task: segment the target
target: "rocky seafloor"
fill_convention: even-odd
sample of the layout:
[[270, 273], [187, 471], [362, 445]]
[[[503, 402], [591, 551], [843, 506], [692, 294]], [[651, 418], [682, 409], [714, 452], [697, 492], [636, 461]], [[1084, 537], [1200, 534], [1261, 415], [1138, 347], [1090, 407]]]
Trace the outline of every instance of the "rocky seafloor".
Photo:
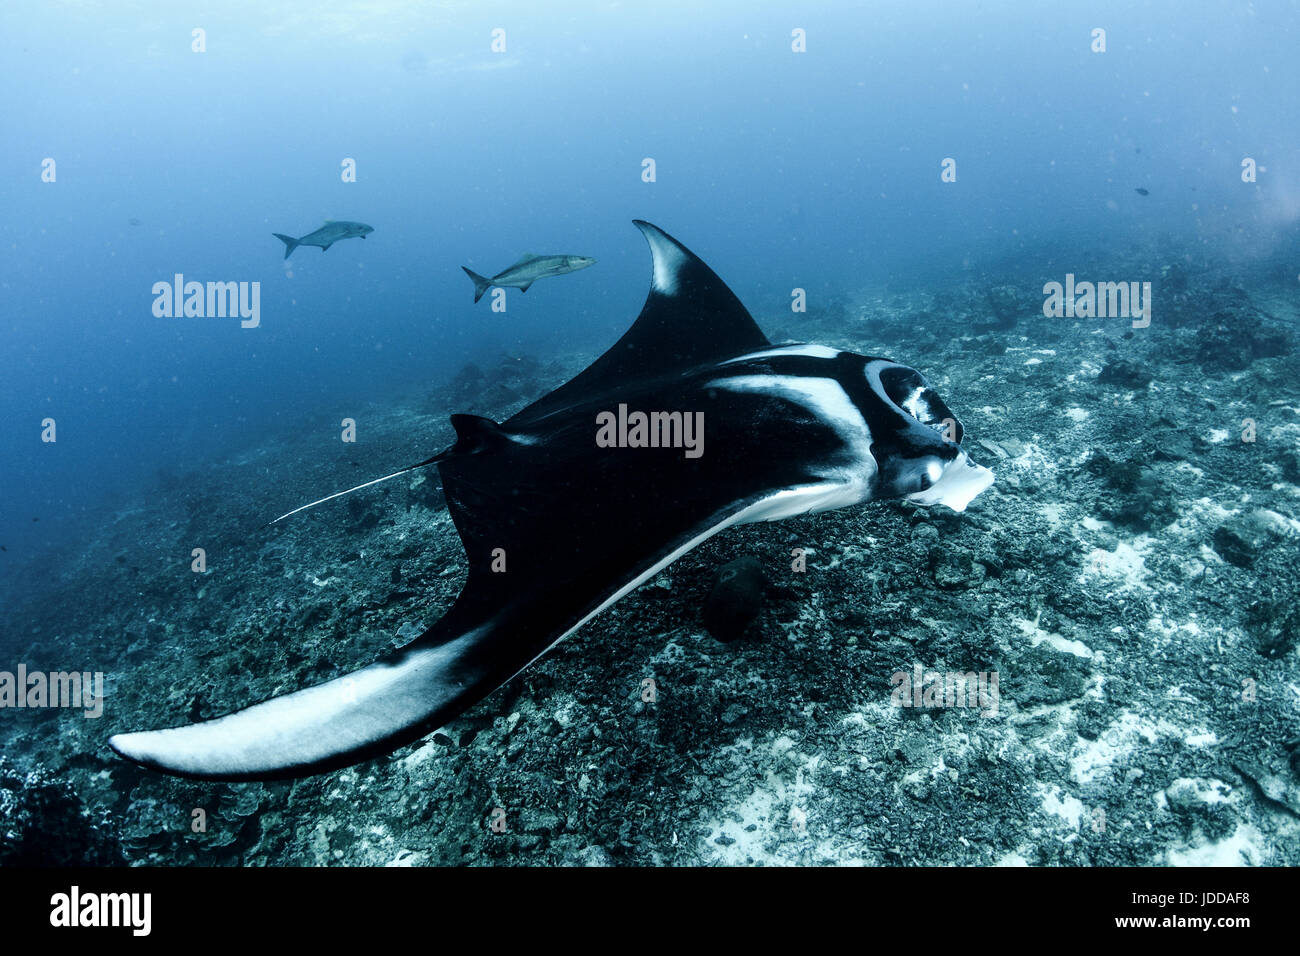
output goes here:
[[[6, 581], [3, 647], [32, 670], [104, 670], [109, 691], [101, 720], [65, 711], [0, 711], [0, 863], [263, 864], [950, 864], [1300, 864], [1300, 547], [1300, 308], [1295, 277], [1265, 270], [1248, 280], [1184, 256], [1111, 262], [1113, 275], [1156, 275], [1153, 323], [1135, 330], [1127, 319], [1046, 319], [1036, 284], [969, 275], [949, 291], [872, 288], [796, 315], [755, 312], [772, 340], [811, 341], [891, 357], [921, 370], [965, 423], [967, 447], [998, 479], [964, 514], [891, 502], [731, 530], [703, 545], [614, 606], [443, 731], [386, 757], [321, 777], [267, 784], [205, 784], [166, 778], [117, 759], [103, 744], [108, 734], [199, 720], [346, 672], [417, 635], [451, 603], [465, 579], [464, 558], [433, 472], [418, 472], [266, 529], [264, 521], [291, 506], [417, 460], [449, 442], [448, 412], [505, 416], [577, 372], [593, 355], [504, 360], [409, 401], [362, 410], [359, 443], [340, 443], [335, 420], [313, 422], [241, 454], [179, 472], [89, 527], [85, 547], [51, 556]], [[705, 633], [700, 614], [719, 566], [746, 554], [762, 562], [768, 589], [744, 638], [725, 644]], [[891, 675], [922, 670], [998, 673], [998, 708], [895, 706]], [[190, 571], [193, 548], [206, 549], [207, 571]], [[805, 549], [806, 571], [793, 570], [792, 549]]]

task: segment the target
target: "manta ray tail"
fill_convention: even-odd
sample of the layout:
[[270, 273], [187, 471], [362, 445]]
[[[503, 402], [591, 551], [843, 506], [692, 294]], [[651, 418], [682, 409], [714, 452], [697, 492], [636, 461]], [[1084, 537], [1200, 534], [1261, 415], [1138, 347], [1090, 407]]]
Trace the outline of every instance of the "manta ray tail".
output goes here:
[[462, 267], [463, 271], [470, 277], [474, 284], [475, 290], [474, 302], [477, 303], [491, 286], [491, 280], [476, 273], [466, 267]]
[[268, 526], [279, 522], [293, 515], [326, 502], [374, 485], [385, 482], [408, 472], [440, 460], [441, 454], [421, 462], [408, 466], [388, 475], [368, 481], [348, 489], [328, 495], [322, 498], [296, 508], [268, 522]]
[[326, 496], [294, 509], [268, 522], [268, 526], [279, 522], [291, 516], [321, 504], [387, 481], [411, 471], [443, 460], [449, 456], [474, 454], [495, 447], [508, 440], [495, 422], [477, 415], [453, 414], [449, 419], [457, 434], [457, 440], [455, 444], [442, 452], [423, 461], [400, 469], [390, 474]]
[[290, 254], [300, 245], [299, 240], [283, 234], [273, 233], [274, 237], [279, 239], [286, 245], [284, 259], [289, 258]]

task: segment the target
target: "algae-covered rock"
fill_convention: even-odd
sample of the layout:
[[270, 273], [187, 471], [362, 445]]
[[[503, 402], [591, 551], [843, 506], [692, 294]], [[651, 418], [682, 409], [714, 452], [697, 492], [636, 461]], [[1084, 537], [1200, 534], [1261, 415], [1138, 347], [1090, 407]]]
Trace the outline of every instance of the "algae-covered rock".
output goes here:
[[107, 819], [94, 819], [70, 785], [56, 779], [42, 767], [24, 772], [0, 756], [0, 866], [103, 866], [124, 865], [126, 861], [119, 839]]
[[761, 563], [754, 556], [745, 556], [732, 561], [719, 569], [703, 609], [703, 619], [706, 630], [720, 641], [731, 642], [741, 637], [761, 609], [766, 582]]

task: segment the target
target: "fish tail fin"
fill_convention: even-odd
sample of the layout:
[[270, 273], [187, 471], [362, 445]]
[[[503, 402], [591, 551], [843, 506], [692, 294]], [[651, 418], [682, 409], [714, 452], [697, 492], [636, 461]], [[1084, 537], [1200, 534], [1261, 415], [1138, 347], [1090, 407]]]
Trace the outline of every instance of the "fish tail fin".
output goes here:
[[477, 303], [491, 286], [491, 280], [476, 273], [466, 267], [462, 267], [463, 271], [470, 277], [474, 284], [475, 290], [474, 302]]
[[273, 233], [274, 237], [279, 239], [286, 245], [284, 259], [287, 259], [294, 250], [300, 244], [298, 240], [292, 237], [283, 234]]

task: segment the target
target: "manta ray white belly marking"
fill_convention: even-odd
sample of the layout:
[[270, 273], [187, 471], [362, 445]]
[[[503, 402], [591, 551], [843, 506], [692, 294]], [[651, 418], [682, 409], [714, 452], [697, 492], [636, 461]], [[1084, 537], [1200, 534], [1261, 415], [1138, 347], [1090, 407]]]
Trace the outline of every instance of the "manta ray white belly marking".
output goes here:
[[[953, 442], [944, 439], [937, 423], [952, 414], [915, 369], [817, 345], [771, 345], [725, 283], [689, 250], [654, 226], [638, 221], [653, 258], [652, 285], [639, 319], [596, 363], [501, 424], [473, 415], [452, 415], [456, 443], [414, 468], [435, 465], [469, 565], [468, 580], [454, 604], [415, 641], [350, 675], [250, 706], [215, 720], [160, 730], [117, 734], [108, 742], [119, 754], [148, 768], [189, 777], [226, 780], [271, 779], [319, 773], [387, 754], [454, 719], [605, 609], [707, 539], [740, 523], [776, 520], [892, 495], [963, 507], [993, 479], [960, 450], [960, 422]], [[670, 449], [600, 448], [590, 428], [597, 414], [623, 403], [632, 408], [687, 409], [704, 414], [711, 435], [707, 453], [687, 459]], [[491, 556], [501, 549], [508, 555], [508, 572], [494, 573]]]

